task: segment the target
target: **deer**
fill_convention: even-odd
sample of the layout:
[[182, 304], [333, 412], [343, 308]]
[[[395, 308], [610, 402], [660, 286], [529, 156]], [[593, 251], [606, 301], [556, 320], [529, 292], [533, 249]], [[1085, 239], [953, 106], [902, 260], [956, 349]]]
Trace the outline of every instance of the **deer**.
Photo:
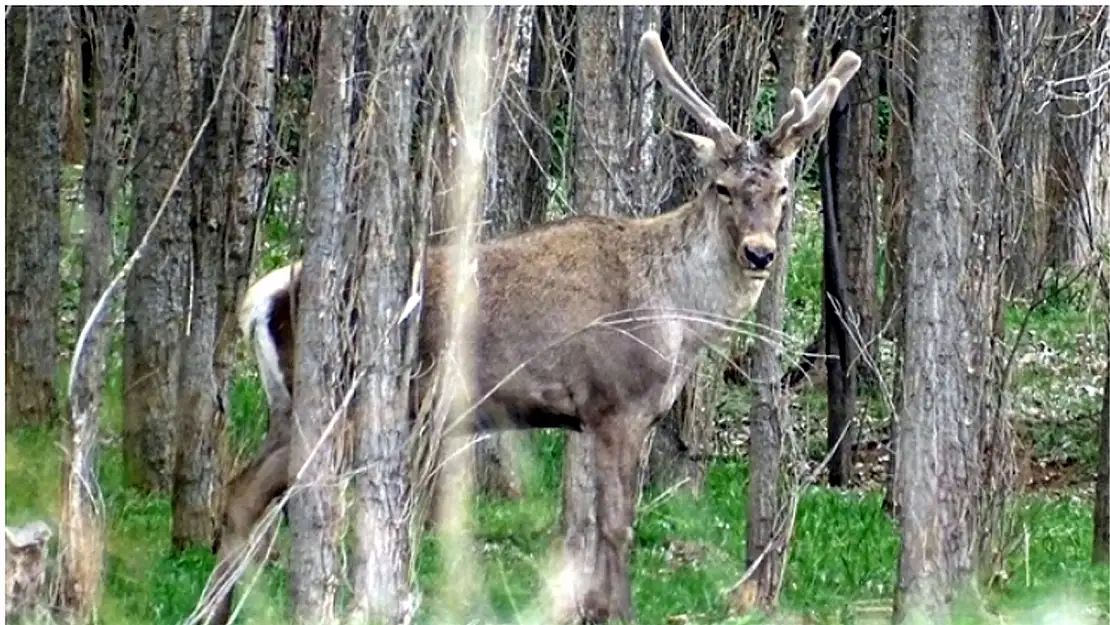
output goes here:
[[[586, 622], [632, 619], [629, 565], [639, 446], [649, 427], [673, 406], [701, 351], [722, 344], [731, 328], [718, 320], [742, 320], [756, 305], [777, 259], [776, 237], [792, 184], [787, 174], [802, 145], [824, 125], [841, 91], [862, 64], [859, 55], [845, 50], [808, 96], [795, 86], [789, 93], [789, 108], [764, 138], [740, 138], [674, 69], [655, 30], [641, 36], [640, 53], [661, 86], [707, 134], [671, 131], [689, 144], [705, 175], [697, 195], [672, 211], [649, 217], [575, 216], [513, 235], [484, 241], [476, 247], [478, 308], [474, 340], [474, 380], [479, 400], [470, 433], [518, 428], [559, 428], [583, 432], [596, 440], [598, 495], [596, 503], [600, 540], [598, 565], [576, 610]], [[288, 487], [296, 302], [302, 275], [299, 261], [267, 273], [247, 290], [240, 311], [241, 332], [252, 342], [270, 413], [267, 436], [254, 460], [227, 487], [227, 505], [217, 542], [217, 566], [225, 566], [270, 503]], [[433, 367], [448, 338], [447, 249], [433, 246], [426, 250], [417, 357], [420, 368]], [[226, 622], [232, 591], [217, 606], [215, 623]], [[414, 405], [419, 405], [432, 385], [413, 383]], [[697, 317], [718, 321], [695, 328]]]

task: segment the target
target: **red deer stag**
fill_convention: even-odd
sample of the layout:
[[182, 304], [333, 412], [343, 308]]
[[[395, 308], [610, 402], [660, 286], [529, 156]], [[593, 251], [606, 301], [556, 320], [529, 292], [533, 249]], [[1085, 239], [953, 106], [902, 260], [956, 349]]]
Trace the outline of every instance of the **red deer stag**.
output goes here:
[[[761, 293], [776, 254], [776, 233], [790, 188], [786, 173], [801, 144], [821, 128], [843, 87], [861, 65], [859, 56], [846, 51], [807, 97], [796, 87], [790, 93], [790, 107], [769, 136], [758, 140], [742, 139], [685, 83], [669, 62], [657, 32], [647, 31], [641, 39], [641, 53], [663, 87], [709, 133], [705, 136], [675, 132], [693, 144], [698, 160], [710, 173], [698, 196], [671, 212], [647, 218], [580, 216], [478, 246], [478, 311], [474, 338], [477, 392], [486, 398], [475, 414], [475, 428], [565, 428], [589, 432], [597, 439], [599, 483], [597, 514], [602, 536], [597, 572], [580, 607], [585, 621], [631, 618], [628, 566], [638, 446], [645, 428], [672, 406], [700, 351], [729, 332], [718, 320], [739, 319], [751, 311]], [[270, 409], [270, 430], [258, 458], [229, 485], [228, 505], [217, 553], [222, 563], [242, 544], [270, 501], [286, 488], [295, 337], [293, 321], [301, 267], [298, 262], [264, 276], [247, 292], [240, 319], [245, 335], [252, 337]], [[434, 363], [447, 333], [444, 249], [428, 249], [419, 348], [421, 365]], [[693, 328], [692, 317], [714, 321]], [[225, 620], [231, 592], [219, 611]], [[418, 399], [430, 389], [416, 388]]]

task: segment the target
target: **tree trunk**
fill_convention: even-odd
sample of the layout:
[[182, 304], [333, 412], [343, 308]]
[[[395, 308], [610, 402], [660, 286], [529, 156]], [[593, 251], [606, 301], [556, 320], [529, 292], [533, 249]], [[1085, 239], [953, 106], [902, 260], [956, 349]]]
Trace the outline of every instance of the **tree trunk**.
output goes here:
[[[844, 290], [855, 317], [849, 324], [849, 340], [855, 353], [865, 348], [871, 362], [878, 363], [878, 343], [874, 340], [878, 310], [877, 271], [877, 245], [880, 221], [880, 206], [878, 202], [878, 186], [879, 136], [877, 120], [879, 49], [877, 27], [869, 24], [852, 25], [847, 46], [861, 51], [864, 58], [859, 72], [842, 92], [841, 99], [844, 109], [838, 124], [830, 124], [829, 141], [836, 143], [835, 160], [831, 164], [837, 182], [835, 199], [845, 276]], [[844, 362], [862, 385], [875, 386], [877, 372], [863, 361], [852, 358]], [[865, 17], [864, 10], [856, 8], [851, 15], [862, 22]]]
[[956, 595], [975, 588], [980, 484], [979, 433], [983, 397], [981, 376], [991, 367], [982, 356], [988, 354], [994, 310], [984, 302], [987, 285], [998, 278], [986, 270], [993, 245], [982, 231], [993, 220], [991, 202], [977, 178], [979, 132], [985, 74], [983, 8], [919, 8], [920, 29], [909, 212], [906, 233], [904, 361], [902, 374], [903, 404], [898, 440], [902, 541], [895, 605], [895, 623], [918, 617], [945, 620]]
[[[61, 544], [61, 579], [59, 599], [63, 610], [80, 620], [88, 617], [96, 607], [101, 583], [103, 548], [103, 521], [98, 512], [97, 477], [98, 433], [108, 347], [111, 337], [110, 324], [103, 324], [110, 307], [100, 312], [101, 317], [89, 327], [83, 347], [78, 343], [78, 361], [70, 399], [71, 418], [68, 423], [67, 451], [63, 461]], [[84, 20], [93, 53], [91, 89], [93, 104], [84, 172], [85, 210], [79, 324], [86, 324], [108, 284], [112, 249], [110, 222], [117, 189], [118, 141], [126, 56], [124, 33], [128, 9], [120, 7], [95, 8], [95, 18]]]
[[[1096, 478], [1093, 523], [1092, 562], [1104, 564], [1110, 563], [1110, 319], [1105, 326], [1106, 349], [1103, 382], [1103, 393], [1099, 429], [1099, 458]], [[1110, 278], [1104, 271], [1101, 284], [1106, 303], [1110, 305]]]
[[910, 176], [911, 136], [910, 131], [914, 115], [916, 97], [912, 89], [911, 81], [916, 71], [916, 53], [909, 42], [916, 34], [916, 13], [909, 8], [894, 8], [890, 30], [891, 59], [888, 66], [884, 68], [886, 91], [891, 103], [891, 114], [887, 145], [883, 162], [882, 203], [885, 208], [883, 217], [886, 242], [884, 248], [884, 289], [881, 310], [882, 327], [885, 336], [901, 345], [901, 331], [904, 313], [903, 288], [906, 205]]
[[367, 42], [368, 63], [377, 78], [368, 90], [357, 130], [356, 153], [369, 156], [368, 163], [355, 167], [354, 194], [363, 237], [357, 261], [363, 263], [357, 287], [359, 364], [366, 369], [354, 415], [355, 426], [352, 465], [355, 471], [351, 568], [353, 590], [349, 622], [395, 624], [410, 622], [415, 605], [410, 594], [410, 552], [407, 509], [411, 490], [406, 461], [409, 438], [409, 364], [411, 357], [409, 335], [417, 326], [406, 303], [410, 298], [413, 257], [412, 222], [413, 177], [409, 167], [415, 104], [413, 89], [418, 64], [412, 10], [405, 7], [363, 8], [374, 27], [374, 42]]
[[190, 11], [184, 28], [194, 40], [207, 41], [206, 49], [189, 50], [195, 60], [197, 86], [193, 102], [193, 125], [199, 127], [211, 102], [215, 101], [214, 118], [207, 126], [190, 167], [191, 216], [189, 221], [192, 249], [187, 323], [181, 339], [177, 412], [176, 451], [172, 495], [172, 541], [175, 548], [181, 549], [193, 544], [210, 544], [214, 538], [218, 515], [218, 493], [222, 478], [217, 456], [226, 418], [213, 367], [217, 328], [218, 292], [223, 254], [223, 232], [227, 219], [228, 199], [226, 191], [231, 170], [230, 155], [232, 138], [228, 132], [220, 68], [226, 55], [235, 52], [241, 33], [237, 32], [236, 23], [239, 11], [232, 7], [218, 7], [206, 16], [204, 8]]
[[1110, 19], [1102, 7], [1060, 6], [1054, 8], [1056, 35], [1060, 42], [1054, 82], [1054, 109], [1050, 119], [1050, 163], [1047, 198], [1054, 216], [1049, 233], [1052, 265], [1067, 269], [1083, 268], [1095, 255], [1099, 242], [1110, 230], [1105, 208], [1097, 206], [1101, 199], [1100, 160], [1100, 135], [1108, 134], [1105, 123], [1107, 107], [1100, 102], [1105, 98], [1106, 87], [1093, 77], [1100, 65], [1110, 61]]
[[59, 132], [62, 160], [66, 166], [85, 163], [86, 155], [85, 101], [82, 96], [85, 85], [83, 74], [82, 42], [88, 40], [83, 35], [76, 10], [66, 29], [61, 114]]
[[897, 481], [899, 416], [902, 412], [903, 401], [901, 375], [904, 358], [904, 288], [905, 256], [904, 247], [907, 199], [910, 175], [910, 160], [912, 155], [911, 134], [915, 105], [915, 97], [912, 82], [916, 72], [916, 54], [911, 50], [913, 41], [918, 38], [916, 12], [904, 7], [892, 9], [892, 23], [889, 29], [889, 40], [892, 51], [890, 64], [884, 68], [886, 90], [891, 102], [891, 116], [883, 167], [885, 171], [882, 184], [886, 241], [883, 267], [885, 282], [881, 309], [882, 336], [895, 342], [894, 378], [891, 382], [893, 411], [888, 434], [891, 456], [887, 469], [883, 508], [889, 514], [897, 516], [900, 509], [898, 498], [901, 489]]
[[59, 269], [61, 238], [60, 211], [61, 158], [58, 129], [61, 111], [62, 73], [68, 10], [62, 7], [14, 7], [6, 11], [6, 37], [5, 178], [6, 299], [5, 316], [5, 408], [7, 427], [48, 423], [58, 414], [54, 383], [57, 348], [57, 312], [59, 300]]
[[[151, 233], [152, 248], [137, 261], [127, 280], [124, 307], [123, 390], [123, 455], [129, 485], [147, 491], [167, 491], [171, 488], [175, 449], [175, 422], [181, 342], [189, 275], [188, 208], [184, 184], [172, 193], [164, 215]], [[180, 9], [152, 6], [139, 8], [136, 21], [138, 54], [138, 105], [141, 110], [137, 132], [132, 176], [135, 205], [127, 249], [134, 250], [147, 231], [172, 182], [191, 138], [187, 136], [193, 91], [188, 43], [180, 26]]]
[[[653, 210], [663, 199], [664, 188], [658, 181], [651, 124], [655, 106], [654, 89], [648, 89], [651, 78], [638, 50], [639, 37], [649, 27], [659, 28], [658, 8], [626, 7], [582, 7], [576, 11], [572, 131], [574, 142], [572, 182], [573, 205], [578, 211], [606, 215], [632, 214]], [[570, 610], [587, 620], [632, 617], [630, 582], [627, 569], [631, 527], [602, 527], [624, 516], [596, 507], [604, 498], [596, 476], [603, 461], [596, 433], [568, 433], [563, 469], [564, 539], [563, 550], [564, 566], [579, 582], [557, 599], [557, 612], [566, 619]], [[638, 487], [625, 495], [627, 511], [633, 516]], [[634, 438], [646, 429], [639, 424], [627, 424]], [[611, 545], [605, 540], [608, 533], [619, 544]], [[637, 449], [643, 438], [636, 438]]]
[[306, 245], [295, 332], [298, 349], [294, 372], [293, 431], [289, 471], [291, 488], [296, 488], [287, 505], [291, 540], [289, 583], [294, 617], [298, 622], [327, 624], [336, 621], [335, 606], [340, 574], [337, 549], [341, 506], [338, 476], [341, 448], [333, 420], [345, 418], [341, 403], [349, 385], [344, 344], [340, 344], [348, 317], [343, 295], [348, 252], [344, 243], [349, 226], [346, 200], [350, 146], [351, 95], [349, 84], [353, 57], [355, 21], [353, 8], [325, 7], [320, 9], [321, 27], [310, 113], [306, 131], [304, 182], [306, 206]]
[[[782, 347], [778, 341], [757, 341], [753, 350], [752, 379], [755, 395], [749, 419], [751, 426], [748, 444], [749, 472], [745, 545], [745, 567], [752, 570], [747, 580], [732, 591], [729, 601], [731, 613], [744, 613], [754, 609], [773, 611], [777, 605], [793, 527], [793, 511], [788, 509], [786, 495], [782, 486], [785, 434], [793, 428], [787, 396], [779, 381], [783, 378]], [[789, 105], [789, 89], [808, 83], [808, 33], [812, 16], [804, 7], [782, 8], [782, 34], [775, 52], [779, 62], [779, 84], [776, 96], [775, 119], [781, 118]], [[787, 197], [777, 238], [776, 260], [755, 311], [757, 325], [773, 333], [782, 331], [785, 312], [785, 288], [792, 237], [793, 197]]]
[[[493, 95], [498, 100], [491, 104], [490, 135], [491, 145], [487, 153], [487, 176], [485, 194], [487, 233], [497, 236], [518, 231], [531, 225], [532, 211], [526, 211], [528, 191], [525, 185], [531, 170], [536, 167], [527, 149], [538, 130], [532, 120], [527, 94], [535, 13], [535, 7], [520, 6], [495, 9], [495, 28], [491, 30], [497, 55], [495, 59]], [[482, 492], [515, 499], [523, 494], [516, 449], [527, 433], [507, 431], [479, 438], [475, 445], [475, 470], [476, 486]]]
[[846, 285], [849, 281], [841, 246], [840, 207], [838, 196], [842, 194], [839, 184], [841, 180], [831, 167], [831, 163], [840, 161], [845, 148], [841, 143], [842, 107], [836, 107], [831, 116], [832, 122], [826, 143], [827, 149], [820, 159], [823, 214], [823, 280], [822, 299], [826, 330], [824, 352], [830, 356], [826, 361], [827, 395], [827, 449], [830, 455], [828, 470], [829, 486], [844, 487], [851, 483], [857, 429], [856, 416], [857, 343], [852, 341], [863, 341], [862, 325], [854, 326], [853, 321], [857, 318], [853, 299], [848, 295]]

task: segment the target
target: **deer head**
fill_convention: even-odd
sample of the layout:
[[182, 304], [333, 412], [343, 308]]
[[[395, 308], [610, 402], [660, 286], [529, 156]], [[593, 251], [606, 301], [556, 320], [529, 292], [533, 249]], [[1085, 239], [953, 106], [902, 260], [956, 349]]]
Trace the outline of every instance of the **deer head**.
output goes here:
[[790, 91], [790, 108], [779, 120], [774, 130], [766, 138], [755, 140], [740, 138], [678, 74], [668, 59], [657, 32], [649, 30], [641, 37], [641, 52], [657, 79], [686, 112], [706, 131], [707, 136], [677, 131], [673, 133], [691, 143], [700, 162], [709, 172], [709, 178], [701, 195], [702, 201], [717, 207], [725, 232], [731, 241], [736, 259], [750, 278], [761, 280], [767, 278], [776, 253], [776, 234], [790, 190], [787, 173], [802, 143], [814, 134], [826, 121], [842, 88], [860, 67], [860, 57], [851, 51], [843, 52], [826, 76], [806, 97], [798, 87]]

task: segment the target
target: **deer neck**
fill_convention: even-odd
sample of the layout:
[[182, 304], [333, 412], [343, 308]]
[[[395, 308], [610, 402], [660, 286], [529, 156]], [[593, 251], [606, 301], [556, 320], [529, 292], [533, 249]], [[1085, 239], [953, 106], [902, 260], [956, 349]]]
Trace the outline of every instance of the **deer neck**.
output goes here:
[[660, 253], [652, 256], [653, 266], [649, 267], [655, 294], [649, 294], [649, 306], [684, 311], [685, 324], [690, 332], [698, 334], [702, 340], [716, 340], [729, 332], [726, 326], [736, 323], [753, 308], [762, 290], [763, 282], [750, 280], [740, 265], [731, 239], [726, 232], [718, 208], [707, 204], [699, 198], [654, 219], [651, 226]]

